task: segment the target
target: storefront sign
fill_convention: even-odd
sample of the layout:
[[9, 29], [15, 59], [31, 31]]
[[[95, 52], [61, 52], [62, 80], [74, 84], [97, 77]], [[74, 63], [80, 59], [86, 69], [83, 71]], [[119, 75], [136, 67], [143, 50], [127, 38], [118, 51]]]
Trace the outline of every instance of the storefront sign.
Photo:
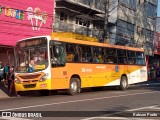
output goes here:
[[53, 1], [47, 0], [45, 2], [41, 0], [20, 0], [22, 1], [17, 0], [11, 1], [13, 0], [2, 0], [0, 4], [0, 25], [1, 29], [0, 40], [0, 45], [10, 45], [14, 46], [16, 42], [16, 41], [30, 37], [37, 36], [39, 36], [50, 35], [52, 31], [52, 24], [54, 4], [54, 0]]
[[1, 15], [4, 10], [4, 12], [5, 16], [15, 18], [21, 20], [23, 20], [24, 12], [25, 11], [20, 10], [16, 9], [18, 10], [8, 7], [9, 6], [5, 7], [1, 7], [0, 10], [1, 8], [0, 13]]

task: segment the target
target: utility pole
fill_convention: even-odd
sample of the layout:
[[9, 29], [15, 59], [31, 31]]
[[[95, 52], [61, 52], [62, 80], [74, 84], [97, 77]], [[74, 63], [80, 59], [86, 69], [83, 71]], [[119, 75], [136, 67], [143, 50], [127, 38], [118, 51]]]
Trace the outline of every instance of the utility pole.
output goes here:
[[152, 32], [156, 31], [155, 30], [155, 24], [153, 25], [152, 23], [153, 27], [153, 31], [150, 29], [149, 31], [149, 35], [151, 36], [148, 36], [147, 28], [148, 26], [148, 11], [149, 7], [148, 9], [149, 0], [146, 0], [146, 4], [144, 3], [145, 4], [144, 13], [144, 32], [145, 34], [144, 39], [145, 37], [144, 42], [144, 47], [146, 54], [146, 55], [153, 56], [154, 54], [154, 35], [152, 35], [153, 33]]

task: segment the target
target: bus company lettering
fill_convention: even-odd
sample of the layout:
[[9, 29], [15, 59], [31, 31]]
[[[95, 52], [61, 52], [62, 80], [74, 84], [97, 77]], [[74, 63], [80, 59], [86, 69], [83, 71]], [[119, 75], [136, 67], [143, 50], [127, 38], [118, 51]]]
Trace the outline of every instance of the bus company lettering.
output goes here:
[[107, 66], [96, 66], [96, 68], [103, 69], [107, 68], [105, 67]]
[[47, 87], [47, 84], [45, 82], [44, 84], [40, 84], [41, 89], [42, 88]]
[[88, 68], [82, 68], [82, 72], [92, 72], [92, 69]]
[[[32, 29], [36, 31], [39, 31], [42, 25], [42, 24], [46, 24], [46, 23], [48, 16], [47, 12], [45, 11], [40, 11], [42, 10], [38, 7], [37, 7], [33, 9], [32, 7], [29, 7], [25, 10], [27, 11], [11, 8], [10, 6], [4, 7], [3, 8], [0, 4], [0, 16], [3, 12], [4, 9], [4, 15], [8, 17], [15, 18], [19, 20], [24, 20], [24, 15], [25, 17], [24, 13], [27, 13], [28, 16], [27, 17], [28, 20], [31, 21]], [[35, 23], [34, 21], [35, 19]]]

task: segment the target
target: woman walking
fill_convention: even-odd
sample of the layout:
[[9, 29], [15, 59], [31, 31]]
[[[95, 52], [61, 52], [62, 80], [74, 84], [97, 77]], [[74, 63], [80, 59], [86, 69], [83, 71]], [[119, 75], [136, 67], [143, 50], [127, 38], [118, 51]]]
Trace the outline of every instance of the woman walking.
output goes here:
[[8, 93], [10, 97], [12, 93], [13, 95], [15, 90], [14, 89], [14, 67], [13, 65], [10, 69], [10, 72], [8, 82]]

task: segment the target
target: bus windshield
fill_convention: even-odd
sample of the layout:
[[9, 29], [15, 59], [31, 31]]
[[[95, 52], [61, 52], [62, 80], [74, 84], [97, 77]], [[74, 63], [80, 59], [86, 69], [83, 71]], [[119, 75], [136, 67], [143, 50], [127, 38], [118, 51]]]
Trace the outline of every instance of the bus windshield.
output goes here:
[[34, 39], [30, 39], [18, 42], [16, 45], [15, 51], [16, 57], [16, 72], [25, 73], [30, 73], [40, 71], [46, 69], [48, 65], [48, 61], [47, 48], [47, 40], [44, 36], [43, 38]]

